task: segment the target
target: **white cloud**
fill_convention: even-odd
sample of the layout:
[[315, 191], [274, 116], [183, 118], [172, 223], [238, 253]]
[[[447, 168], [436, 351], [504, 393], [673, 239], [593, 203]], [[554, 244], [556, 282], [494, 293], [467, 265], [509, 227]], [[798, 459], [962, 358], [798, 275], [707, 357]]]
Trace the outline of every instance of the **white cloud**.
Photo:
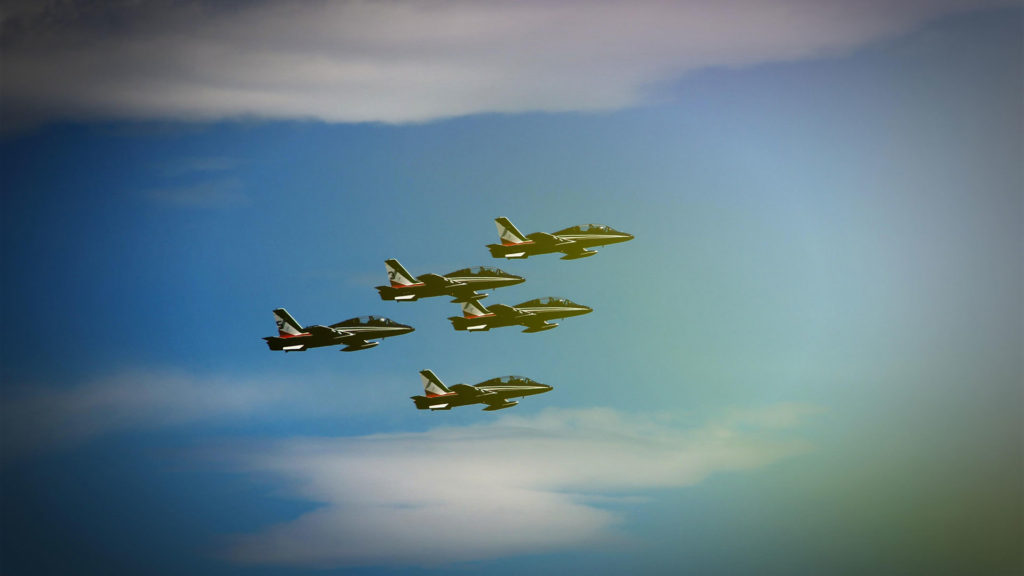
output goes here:
[[782, 431], [782, 425], [794, 425], [817, 409], [799, 405], [783, 405], [734, 413], [695, 429], [684, 430], [663, 419], [624, 415], [608, 409], [548, 410], [535, 417], [508, 415], [491, 424], [438, 428], [422, 433], [378, 435], [346, 438], [299, 438], [228, 449], [244, 470], [283, 478], [294, 497], [323, 504], [318, 509], [260, 533], [238, 536], [226, 555], [238, 563], [322, 566], [386, 565], [439, 565], [529, 553], [539, 553], [619, 541], [614, 527], [622, 518], [616, 509], [635, 502], [628, 494], [652, 489], [691, 486], [718, 472], [754, 469], [809, 450], [809, 444]]
[[7, 127], [60, 117], [206, 120], [243, 117], [313, 119], [335, 122], [415, 122], [478, 113], [496, 112], [609, 110], [641, 104], [663, 97], [658, 88], [690, 71], [714, 66], [742, 66], [836, 54], [902, 32], [940, 15], [1012, 2], [1005, 0], [913, 0], [897, 2], [851, 0], [611, 1], [564, 1], [481, 2], [474, 0], [399, 0], [334, 2], [273, 1], [239, 3], [185, 2], [8, 3], [2, 15], [4, 123]]

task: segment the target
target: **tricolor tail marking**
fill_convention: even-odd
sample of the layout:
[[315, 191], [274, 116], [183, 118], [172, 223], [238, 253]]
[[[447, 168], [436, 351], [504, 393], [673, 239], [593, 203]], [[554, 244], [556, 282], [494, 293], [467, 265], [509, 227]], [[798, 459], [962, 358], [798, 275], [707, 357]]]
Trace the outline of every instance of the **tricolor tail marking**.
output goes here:
[[280, 308], [273, 311], [276, 325], [277, 325], [280, 337], [285, 338], [296, 336], [303, 335], [302, 327], [285, 309]]
[[463, 314], [465, 318], [474, 318], [492, 315], [492, 313], [477, 300], [470, 300], [462, 303]]
[[422, 370], [420, 373], [421, 379], [424, 385], [424, 393], [426, 397], [434, 397], [452, 394], [451, 390], [447, 388], [431, 370]]
[[500, 217], [495, 220], [497, 227], [501, 244], [504, 245], [514, 245], [528, 242], [526, 238], [506, 217]]
[[388, 278], [392, 287], [408, 286], [417, 284], [416, 280], [396, 259], [389, 259], [385, 261]]

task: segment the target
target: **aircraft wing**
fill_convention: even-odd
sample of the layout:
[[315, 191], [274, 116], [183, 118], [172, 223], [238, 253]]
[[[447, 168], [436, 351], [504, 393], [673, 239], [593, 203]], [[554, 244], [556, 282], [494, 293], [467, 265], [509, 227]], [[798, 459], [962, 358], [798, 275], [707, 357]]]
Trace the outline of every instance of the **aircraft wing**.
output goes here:
[[347, 336], [353, 334], [352, 333], [337, 329], [325, 326], [315, 325], [305, 328], [305, 330], [315, 337], [332, 338]]
[[445, 287], [450, 288], [454, 287], [465, 286], [464, 283], [453, 281], [446, 277], [435, 274], [429, 273], [418, 276], [418, 279], [423, 282], [428, 286], [437, 287]]
[[480, 398], [490, 396], [497, 396], [494, 392], [483, 391], [473, 386], [462, 384], [457, 384], [450, 386], [450, 389], [458, 395], [467, 398]]
[[565, 240], [551, 234], [540, 232], [528, 234], [527, 238], [538, 244], [553, 245], [555, 246], [560, 245], [569, 245], [575, 243], [570, 240]]
[[527, 312], [523, 312], [516, 308], [501, 304], [495, 304], [488, 307], [488, 309], [497, 316], [507, 318], [518, 318], [531, 316], [534, 314]]
[[448, 290], [448, 294], [456, 298], [451, 302], [463, 302], [483, 299], [487, 297], [487, 294], [482, 294], [477, 292], [469, 285], [462, 283], [454, 283], [452, 287]]

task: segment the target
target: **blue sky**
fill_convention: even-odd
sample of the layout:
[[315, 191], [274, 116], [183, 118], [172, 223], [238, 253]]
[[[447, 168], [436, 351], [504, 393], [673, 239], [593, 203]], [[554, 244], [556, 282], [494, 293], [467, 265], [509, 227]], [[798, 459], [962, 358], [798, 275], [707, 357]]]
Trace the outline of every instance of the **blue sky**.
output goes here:
[[[698, 6], [521, 4], [416, 3], [220, 7], [158, 3], [142, 9], [107, 5], [43, 14], [15, 3], [6, 16], [2, 154], [3, 299], [9, 304], [2, 344], [1, 568], [11, 574], [577, 573], [856, 574], [1004, 574], [1021, 572], [1022, 127], [1020, 6], [821, 3], [739, 3], [733, 13]], [[509, 305], [543, 295], [567, 297], [596, 309], [546, 333], [455, 333], [445, 318], [458, 310], [442, 298], [410, 303], [381, 302], [374, 290], [392, 256], [415, 274], [494, 264], [528, 279], [487, 299]], [[418, 329], [367, 351], [343, 355], [329, 348], [288, 355], [269, 352], [259, 338], [274, 333], [270, 310], [281, 305], [310, 325], [381, 313]], [[637, 236], [585, 260], [492, 261], [484, 246], [497, 238], [492, 219], [503, 214], [528, 233], [599, 221]], [[504, 412], [420, 412], [411, 405], [424, 367], [451, 384], [520, 373], [555, 387]]]

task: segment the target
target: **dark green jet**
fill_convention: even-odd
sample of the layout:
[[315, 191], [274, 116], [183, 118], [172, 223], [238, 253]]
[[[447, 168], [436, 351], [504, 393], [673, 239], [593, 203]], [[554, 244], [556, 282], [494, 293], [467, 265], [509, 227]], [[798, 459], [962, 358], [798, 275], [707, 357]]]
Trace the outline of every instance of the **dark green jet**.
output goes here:
[[527, 301], [514, 306], [496, 304], [486, 307], [478, 301], [470, 301], [462, 304], [463, 316], [448, 317], [456, 331], [486, 331], [492, 328], [519, 325], [527, 327], [522, 332], [531, 333], [554, 329], [559, 324], [546, 322], [547, 320], [563, 318], [590, 313], [592, 308], [578, 304], [563, 298], [546, 297]]
[[283, 308], [273, 310], [279, 333], [277, 337], [264, 337], [270, 350], [303, 351], [309, 348], [339, 345], [346, 345], [341, 350], [346, 352], [362, 350], [377, 346], [380, 342], [371, 342], [370, 340], [405, 334], [415, 331], [413, 327], [401, 324], [384, 317], [368, 316], [353, 318], [328, 326], [315, 325], [303, 327]]
[[597, 254], [592, 248], [632, 240], [634, 236], [603, 225], [591, 224], [570, 227], [553, 233], [536, 232], [525, 236], [506, 218], [500, 217], [495, 220], [499, 234], [500, 244], [491, 244], [487, 246], [493, 258], [525, 258], [536, 255], [552, 253], [563, 253], [562, 260], [569, 260], [587, 257]]
[[550, 391], [552, 387], [521, 376], [509, 376], [493, 378], [475, 385], [457, 384], [448, 387], [443, 384], [431, 370], [422, 370], [420, 375], [424, 385], [424, 395], [411, 397], [418, 409], [441, 410], [449, 410], [454, 407], [475, 404], [485, 404], [484, 411], [494, 411], [514, 406], [519, 403], [509, 399], [544, 393]]
[[396, 259], [387, 259], [385, 263], [390, 286], [376, 286], [382, 300], [413, 301], [422, 298], [440, 296], [450, 296], [454, 298], [453, 302], [457, 303], [486, 297], [486, 295], [477, 293], [476, 290], [486, 290], [523, 283], [525, 279], [521, 276], [513, 275], [496, 268], [482, 266], [462, 269], [444, 275], [426, 274], [417, 277], [411, 275]]

